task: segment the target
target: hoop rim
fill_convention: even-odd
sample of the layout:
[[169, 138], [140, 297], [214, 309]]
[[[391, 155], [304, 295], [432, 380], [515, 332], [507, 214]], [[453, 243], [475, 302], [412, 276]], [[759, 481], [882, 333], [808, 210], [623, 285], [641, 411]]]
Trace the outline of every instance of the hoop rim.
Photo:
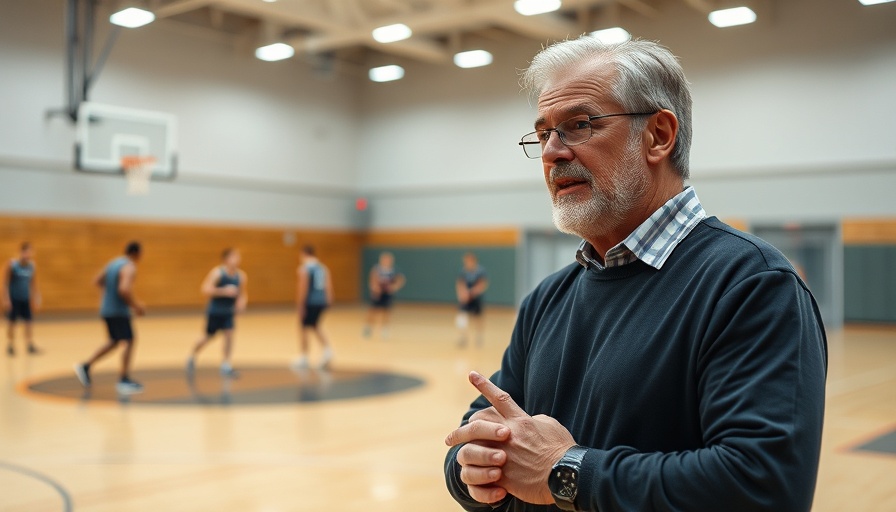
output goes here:
[[158, 160], [153, 156], [127, 155], [120, 157], [120, 163], [123, 170], [128, 171], [137, 168], [149, 166], [155, 164]]

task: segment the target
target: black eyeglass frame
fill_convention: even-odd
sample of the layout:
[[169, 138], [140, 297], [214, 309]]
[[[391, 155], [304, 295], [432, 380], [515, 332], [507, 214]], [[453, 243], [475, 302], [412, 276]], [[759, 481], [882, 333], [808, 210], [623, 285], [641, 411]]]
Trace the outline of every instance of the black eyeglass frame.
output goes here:
[[[580, 145], [586, 143], [593, 137], [594, 128], [592, 124], [590, 136], [582, 141], [571, 144], [567, 142], [565, 134], [557, 128], [553, 128], [541, 129], [525, 134], [518, 143], [523, 149], [526, 156], [531, 159], [541, 158], [543, 152], [543, 145], [547, 143], [547, 139], [535, 141], [524, 141], [525, 138], [539, 133], [552, 132], [556, 132], [561, 142], [568, 147]], [[651, 112], [635, 113], [619, 113], [587, 116], [589, 124], [596, 120], [605, 118], [625, 116], [648, 116], [657, 114], [660, 110]], [[527, 145], [533, 145], [536, 144], [542, 146], [542, 149], [537, 156], [533, 157], [529, 156], [525, 150]]]

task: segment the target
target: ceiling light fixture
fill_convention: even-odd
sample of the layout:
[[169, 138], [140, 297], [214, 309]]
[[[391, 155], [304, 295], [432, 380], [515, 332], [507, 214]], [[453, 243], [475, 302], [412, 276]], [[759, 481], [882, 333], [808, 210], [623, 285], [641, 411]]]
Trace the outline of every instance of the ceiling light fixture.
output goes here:
[[387, 65], [384, 66], [373, 68], [369, 70], [369, 80], [376, 82], [385, 82], [397, 80], [403, 78], [405, 71], [401, 66], [395, 65]]
[[293, 47], [284, 43], [279, 42], [257, 48], [255, 51], [255, 56], [259, 59], [265, 61], [277, 61], [287, 59], [293, 57], [295, 51]]
[[514, 9], [520, 14], [526, 16], [531, 16], [556, 11], [561, 7], [561, 0], [516, 0], [514, 3]]
[[722, 28], [747, 24], [755, 22], [757, 18], [756, 13], [748, 7], [736, 7], [734, 8], [724, 9], [711, 12], [708, 16], [709, 21], [717, 27]]
[[632, 36], [628, 31], [620, 27], [615, 27], [611, 28], [599, 30], [590, 33], [591, 36], [596, 38], [605, 44], [616, 44], [625, 42], [631, 40]]
[[458, 67], [465, 68], [472, 68], [486, 66], [493, 62], [493, 57], [490, 52], [480, 49], [461, 52], [454, 55], [454, 62]]
[[896, 0], [859, 0], [860, 3], [865, 6], [873, 5], [892, 2]]
[[155, 16], [152, 12], [142, 9], [134, 7], [130, 7], [114, 13], [109, 18], [110, 22], [116, 25], [128, 28], [135, 28], [149, 24], [155, 20]]
[[407, 39], [412, 36], [412, 31], [406, 24], [398, 23], [377, 28], [372, 31], [372, 36], [377, 42], [384, 43], [389, 43]]

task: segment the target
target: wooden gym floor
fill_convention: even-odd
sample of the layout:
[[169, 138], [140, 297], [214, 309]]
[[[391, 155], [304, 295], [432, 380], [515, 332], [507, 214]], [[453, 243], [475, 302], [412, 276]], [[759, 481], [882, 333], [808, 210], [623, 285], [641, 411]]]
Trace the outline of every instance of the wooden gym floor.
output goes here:
[[[311, 373], [311, 383], [330, 378], [339, 383], [370, 372], [423, 380], [423, 386], [408, 386], [388, 394], [356, 398], [247, 404], [214, 400], [218, 396], [244, 396], [237, 380], [232, 390], [211, 371], [219, 356], [219, 344], [209, 345], [200, 362], [209, 401], [203, 403], [121, 403], [96, 397], [52, 396], [27, 388], [47, 381], [71, 387], [71, 365], [94, 350], [104, 335], [99, 319], [44, 320], [36, 325], [37, 340], [46, 353], [28, 357], [19, 345], [17, 356], [0, 362], [0, 512], [64, 511], [67, 499], [78, 512], [215, 511], [262, 512], [326, 510], [374, 512], [408, 510], [459, 511], [445, 490], [440, 467], [445, 450], [442, 442], [476, 394], [465, 380], [468, 370], [495, 371], [514, 320], [513, 310], [489, 309], [486, 346], [457, 349], [451, 307], [398, 306], [389, 340], [360, 338], [364, 310], [358, 307], [335, 308], [324, 321], [337, 349], [332, 378]], [[896, 510], [896, 454], [853, 449], [896, 430], [896, 328], [851, 327], [831, 334], [827, 416], [815, 511], [859, 510], [868, 512]], [[295, 320], [290, 311], [254, 311], [239, 319], [235, 363], [253, 373], [266, 368], [274, 382], [289, 379], [281, 374], [295, 354]], [[201, 315], [156, 315], [137, 321], [136, 371], [149, 372], [147, 396], [159, 382], [150, 372], [164, 370], [172, 383], [203, 323]], [[97, 375], [113, 371], [118, 361], [113, 357], [98, 365]]]

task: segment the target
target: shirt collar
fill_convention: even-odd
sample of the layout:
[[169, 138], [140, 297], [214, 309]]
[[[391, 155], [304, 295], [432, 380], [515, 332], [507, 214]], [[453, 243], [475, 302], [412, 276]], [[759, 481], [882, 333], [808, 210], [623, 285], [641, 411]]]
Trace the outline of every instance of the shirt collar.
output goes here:
[[669, 257], [675, 248], [706, 216], [705, 212], [693, 188], [687, 186], [683, 191], [672, 198], [656, 211], [621, 242], [608, 251], [603, 263], [592, 246], [583, 239], [576, 256], [577, 261], [586, 268], [595, 267], [599, 269], [624, 265], [639, 260], [659, 270]]

